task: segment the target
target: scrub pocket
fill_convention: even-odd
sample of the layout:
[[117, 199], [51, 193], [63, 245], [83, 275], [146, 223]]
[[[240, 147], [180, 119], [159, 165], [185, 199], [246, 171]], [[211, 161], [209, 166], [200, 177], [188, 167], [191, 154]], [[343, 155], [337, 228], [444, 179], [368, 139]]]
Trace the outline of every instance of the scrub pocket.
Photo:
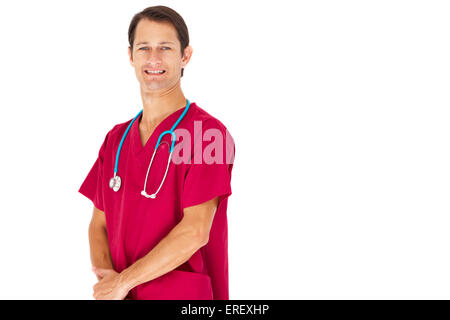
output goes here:
[[153, 280], [142, 284], [132, 289], [134, 292], [133, 297], [138, 300], [212, 300], [213, 296], [211, 282], [209, 275], [192, 272], [175, 270], [174, 270]]

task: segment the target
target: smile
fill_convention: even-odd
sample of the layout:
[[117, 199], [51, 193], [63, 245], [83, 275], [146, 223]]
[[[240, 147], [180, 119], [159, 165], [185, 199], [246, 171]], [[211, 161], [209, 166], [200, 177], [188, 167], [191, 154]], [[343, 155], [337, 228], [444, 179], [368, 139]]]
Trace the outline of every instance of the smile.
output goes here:
[[165, 70], [158, 70], [152, 71], [148, 70], [144, 70], [145, 73], [149, 75], [159, 75], [165, 73]]

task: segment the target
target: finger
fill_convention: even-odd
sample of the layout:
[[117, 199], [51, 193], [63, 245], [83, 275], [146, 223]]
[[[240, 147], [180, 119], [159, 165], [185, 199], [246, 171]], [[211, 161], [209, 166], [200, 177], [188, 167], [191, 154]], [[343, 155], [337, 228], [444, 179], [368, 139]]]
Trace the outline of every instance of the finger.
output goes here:
[[98, 280], [102, 279], [104, 277], [99, 275], [101, 274], [98, 273], [98, 270], [101, 269], [94, 266], [93, 267], [92, 265], [91, 270], [96, 276]]
[[99, 294], [97, 290], [94, 289], [93, 292], [92, 297], [93, 295], [94, 299], [96, 299], [97, 301], [98, 295]]
[[96, 275], [102, 277], [102, 278], [107, 274], [108, 270], [106, 269], [99, 268], [95, 268], [94, 271]]
[[101, 268], [95, 268], [96, 275], [97, 274], [101, 276], [105, 276], [112, 273], [115, 273], [115, 270], [111, 269], [107, 268], [109, 269]]

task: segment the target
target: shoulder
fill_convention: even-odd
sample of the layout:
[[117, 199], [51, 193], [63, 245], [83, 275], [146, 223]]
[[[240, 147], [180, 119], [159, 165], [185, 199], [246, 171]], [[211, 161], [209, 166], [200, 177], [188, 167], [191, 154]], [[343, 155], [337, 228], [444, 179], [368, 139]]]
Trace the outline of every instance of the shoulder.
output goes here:
[[135, 118], [133, 118], [124, 122], [114, 125], [110, 131], [109, 130], [108, 135], [110, 135], [110, 137], [114, 137], [119, 136], [121, 137], [133, 120]]
[[[191, 142], [194, 152], [208, 150], [214, 150], [215, 147], [227, 152], [223, 152], [223, 156], [226, 156], [227, 163], [232, 163], [235, 152], [235, 144], [234, 139], [224, 123], [216, 117], [212, 115], [205, 110], [193, 102], [193, 109], [190, 117], [185, 123], [185, 128], [188, 129], [191, 138]], [[199, 151], [195, 148], [200, 145]]]
[[121, 139], [124, 133], [133, 120], [135, 118], [134, 117], [124, 122], [113, 125], [113, 126], [106, 134], [105, 139], [103, 143], [105, 148], [109, 147], [113, 147], [117, 146]]
[[224, 123], [214, 116], [209, 113], [204, 109], [200, 107], [194, 102], [191, 104], [193, 108], [192, 116], [190, 118], [190, 127], [197, 127], [197, 128], [201, 127], [202, 130], [215, 129], [219, 130], [225, 134], [228, 130]]

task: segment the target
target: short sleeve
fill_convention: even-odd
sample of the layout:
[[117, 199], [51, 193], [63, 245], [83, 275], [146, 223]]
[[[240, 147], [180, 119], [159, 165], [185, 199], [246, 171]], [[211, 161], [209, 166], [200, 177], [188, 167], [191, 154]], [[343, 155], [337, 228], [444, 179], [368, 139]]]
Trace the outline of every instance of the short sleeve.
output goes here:
[[98, 156], [95, 162], [81, 186], [78, 191], [92, 201], [95, 207], [100, 210], [104, 212], [103, 193], [102, 187], [103, 175], [103, 165], [104, 153], [106, 148], [106, 144], [108, 139], [109, 133], [108, 133], [105, 138], [103, 143], [99, 151]]
[[[197, 205], [219, 196], [219, 203], [226, 199], [232, 194], [231, 185], [231, 177], [233, 166], [235, 151], [234, 141], [227, 129], [215, 127], [214, 122], [203, 127], [203, 133], [207, 135], [207, 129], [213, 129], [209, 135], [214, 137], [210, 141], [202, 141], [202, 154], [201, 161], [194, 161], [195, 156], [192, 156], [191, 161], [188, 167], [185, 177], [182, 195], [183, 209], [192, 206]], [[218, 144], [222, 144], [222, 152], [213, 146], [220, 148]], [[211, 159], [207, 159], [209, 155]], [[211, 152], [214, 148], [215, 151]]]

